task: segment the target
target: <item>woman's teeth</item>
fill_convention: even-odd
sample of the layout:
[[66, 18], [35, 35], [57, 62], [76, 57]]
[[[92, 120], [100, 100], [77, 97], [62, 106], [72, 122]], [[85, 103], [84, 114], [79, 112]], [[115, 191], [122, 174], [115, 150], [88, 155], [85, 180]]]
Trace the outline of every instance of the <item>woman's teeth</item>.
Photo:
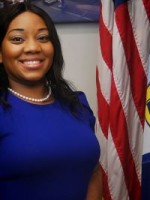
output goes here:
[[24, 61], [23, 63], [26, 65], [36, 65], [40, 63], [40, 61]]

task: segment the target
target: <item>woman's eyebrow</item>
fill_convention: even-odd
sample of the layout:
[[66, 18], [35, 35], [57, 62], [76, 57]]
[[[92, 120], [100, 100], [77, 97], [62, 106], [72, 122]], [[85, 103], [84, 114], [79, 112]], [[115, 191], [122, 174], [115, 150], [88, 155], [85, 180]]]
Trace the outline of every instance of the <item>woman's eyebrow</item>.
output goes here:
[[40, 31], [45, 31], [46, 30], [47, 32], [48, 28], [41, 28], [37, 30]]
[[[21, 28], [15, 28], [17, 29], [13, 29], [8, 32], [9, 33], [15, 31], [23, 32], [25, 30]], [[45, 31], [45, 30], [48, 31], [48, 28], [43, 27], [45, 28], [40, 28], [39, 27], [38, 32]]]
[[11, 29], [8, 33], [15, 31], [23, 32], [25, 30], [21, 28], [17, 28], [15, 29]]

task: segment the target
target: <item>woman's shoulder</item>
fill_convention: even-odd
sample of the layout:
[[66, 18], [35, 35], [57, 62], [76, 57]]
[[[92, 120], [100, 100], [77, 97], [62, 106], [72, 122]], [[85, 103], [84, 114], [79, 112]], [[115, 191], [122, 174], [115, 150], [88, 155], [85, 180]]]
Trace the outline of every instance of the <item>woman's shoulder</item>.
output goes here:
[[89, 109], [90, 113], [91, 111], [93, 115], [93, 112], [90, 107], [90, 105], [87, 98], [86, 94], [82, 91], [78, 91], [77, 94], [80, 104], [84, 107], [88, 109]]
[[92, 109], [91, 108], [86, 95], [83, 91], [78, 91], [77, 94], [79, 99], [80, 105], [81, 103], [82, 109], [80, 111], [84, 117], [85, 118], [87, 119], [90, 126], [94, 131], [95, 123], [95, 117]]
[[89, 106], [89, 105], [86, 95], [83, 91], [77, 91], [77, 95], [79, 99], [80, 103], [84, 104]]

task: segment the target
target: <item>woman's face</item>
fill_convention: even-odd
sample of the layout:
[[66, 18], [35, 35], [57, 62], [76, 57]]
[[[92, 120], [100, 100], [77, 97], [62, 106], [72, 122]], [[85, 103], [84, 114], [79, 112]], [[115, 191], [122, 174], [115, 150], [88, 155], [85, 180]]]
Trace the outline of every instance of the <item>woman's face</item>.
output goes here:
[[11, 85], [16, 83], [25, 84], [29, 84], [38, 83], [45, 80], [45, 75], [51, 67], [53, 60], [54, 52], [54, 48], [49, 38], [49, 33], [47, 27], [45, 23], [41, 17], [31, 12], [27, 11], [17, 16], [10, 24], [1, 46], [0, 53], [0, 60], [3, 64], [6, 72], [7, 72], [9, 81]]

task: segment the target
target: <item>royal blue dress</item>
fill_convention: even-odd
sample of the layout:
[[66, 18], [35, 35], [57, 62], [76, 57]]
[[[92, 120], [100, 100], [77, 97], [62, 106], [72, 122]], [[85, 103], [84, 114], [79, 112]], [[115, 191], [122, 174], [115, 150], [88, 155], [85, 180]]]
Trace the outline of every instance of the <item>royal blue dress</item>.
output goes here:
[[84, 111], [80, 111], [80, 118], [74, 117], [70, 112], [67, 106], [63, 107], [57, 99], [53, 103], [45, 105], [38, 105], [26, 102], [9, 93], [8, 101], [11, 105], [11, 108], [4, 110], [0, 104], [0, 200], [85, 200], [86, 198], [88, 184], [93, 171], [99, 160], [100, 152], [99, 144], [94, 133], [94, 127], [95, 119], [92, 112], [89, 107], [84, 93], [79, 92], [80, 99], [85, 108]]

